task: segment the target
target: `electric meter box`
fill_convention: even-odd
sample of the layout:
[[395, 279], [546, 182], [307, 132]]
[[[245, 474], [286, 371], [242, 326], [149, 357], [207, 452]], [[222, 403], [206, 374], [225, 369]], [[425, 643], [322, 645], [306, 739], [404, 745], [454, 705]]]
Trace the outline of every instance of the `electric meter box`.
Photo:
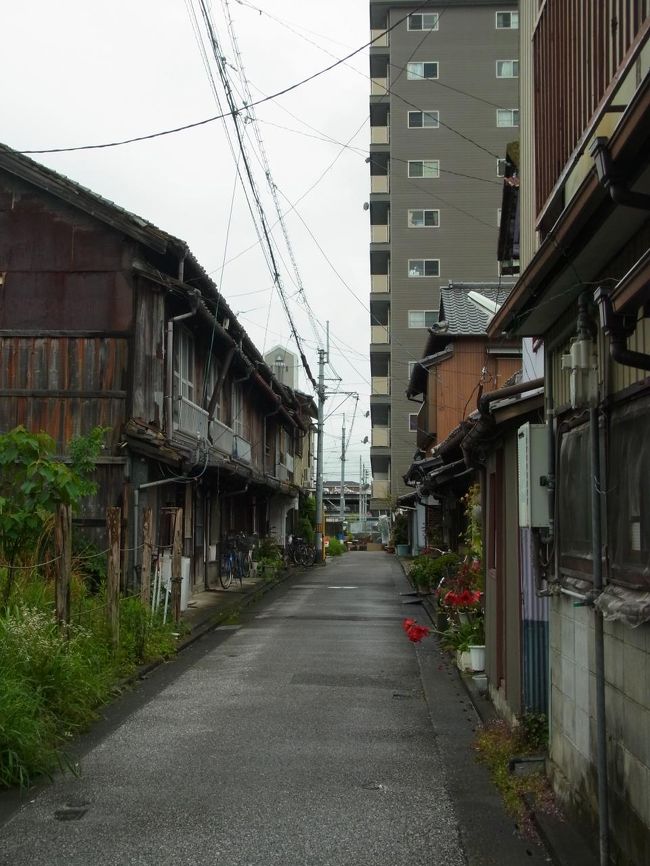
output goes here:
[[540, 528], [549, 526], [549, 509], [547, 479], [548, 471], [548, 430], [546, 425], [527, 423], [518, 428], [518, 478], [519, 500], [519, 526], [523, 528]]

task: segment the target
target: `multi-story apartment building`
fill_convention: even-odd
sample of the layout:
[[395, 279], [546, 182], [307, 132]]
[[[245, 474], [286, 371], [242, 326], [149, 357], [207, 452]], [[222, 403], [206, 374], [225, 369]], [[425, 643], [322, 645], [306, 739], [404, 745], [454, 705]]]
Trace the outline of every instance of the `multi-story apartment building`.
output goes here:
[[402, 481], [417, 448], [413, 404], [405, 397], [409, 377], [427, 339], [427, 328], [437, 321], [441, 286], [449, 282], [498, 281], [497, 241], [506, 144], [518, 138], [518, 4], [512, 0], [448, 0], [443, 4], [418, 4], [404, 0], [371, 0], [370, 97], [370, 163], [371, 377], [373, 508], [385, 507], [408, 490]]

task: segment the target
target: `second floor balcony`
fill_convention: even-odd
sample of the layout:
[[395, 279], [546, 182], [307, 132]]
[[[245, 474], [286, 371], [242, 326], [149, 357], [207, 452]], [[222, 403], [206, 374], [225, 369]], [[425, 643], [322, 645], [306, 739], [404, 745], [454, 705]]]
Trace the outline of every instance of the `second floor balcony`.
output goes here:
[[374, 293], [390, 293], [390, 280], [388, 274], [371, 274], [371, 291]]
[[390, 395], [390, 378], [387, 376], [371, 376], [371, 395]]
[[390, 329], [388, 325], [371, 325], [371, 342], [374, 344], [390, 344]]
[[390, 480], [373, 480], [372, 485], [372, 499], [389, 500], [391, 495]]
[[371, 447], [390, 447], [390, 427], [386, 426], [373, 426], [371, 430]]

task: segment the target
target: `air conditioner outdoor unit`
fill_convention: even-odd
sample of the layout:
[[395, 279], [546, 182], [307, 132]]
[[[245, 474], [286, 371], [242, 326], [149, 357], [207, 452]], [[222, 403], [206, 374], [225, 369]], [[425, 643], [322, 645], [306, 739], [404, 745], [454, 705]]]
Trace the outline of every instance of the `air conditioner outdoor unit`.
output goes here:
[[548, 433], [546, 425], [527, 423], [518, 428], [518, 478], [519, 500], [519, 526], [523, 528], [532, 528], [549, 527], [549, 509], [547, 479], [548, 469]]

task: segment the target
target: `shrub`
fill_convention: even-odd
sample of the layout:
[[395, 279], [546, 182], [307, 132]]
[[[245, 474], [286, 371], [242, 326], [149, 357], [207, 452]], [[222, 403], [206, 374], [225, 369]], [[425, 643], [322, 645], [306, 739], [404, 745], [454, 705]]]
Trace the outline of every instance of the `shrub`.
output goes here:
[[327, 551], [327, 555], [332, 556], [339, 556], [343, 554], [346, 550], [345, 544], [336, 538], [330, 538], [330, 539]]
[[409, 575], [417, 589], [423, 592], [429, 592], [433, 587], [437, 587], [443, 577], [451, 573], [457, 568], [459, 561], [458, 554], [448, 553], [436, 558], [426, 555], [420, 555], [413, 562]]

